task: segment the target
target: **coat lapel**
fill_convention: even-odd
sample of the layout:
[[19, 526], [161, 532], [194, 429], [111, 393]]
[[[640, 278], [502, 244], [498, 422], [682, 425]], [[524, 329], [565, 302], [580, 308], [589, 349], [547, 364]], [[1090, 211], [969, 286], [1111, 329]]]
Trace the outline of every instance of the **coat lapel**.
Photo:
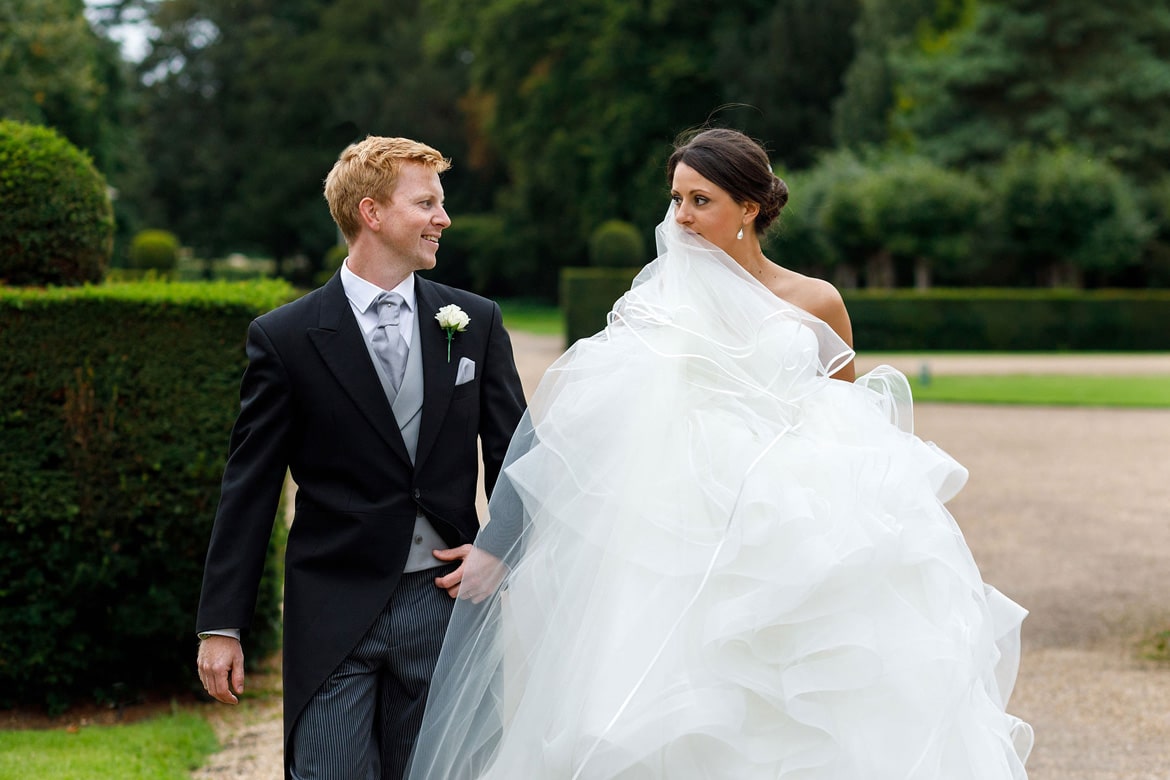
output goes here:
[[438, 291], [432, 283], [416, 275], [415, 284], [418, 322], [423, 361], [424, 389], [424, 398], [415, 463], [417, 467], [424, 462], [434, 444], [444, 416], [447, 412], [454, 389], [458, 358], [452, 354], [452, 359], [448, 361], [446, 335], [435, 320], [435, 315], [442, 306], [448, 303], [440, 298]]
[[322, 290], [318, 327], [308, 329], [308, 336], [328, 368], [362, 413], [396, 453], [410, 466], [411, 461], [388, 399], [378, 378], [363, 337], [344, 291], [339, 274], [335, 274]]

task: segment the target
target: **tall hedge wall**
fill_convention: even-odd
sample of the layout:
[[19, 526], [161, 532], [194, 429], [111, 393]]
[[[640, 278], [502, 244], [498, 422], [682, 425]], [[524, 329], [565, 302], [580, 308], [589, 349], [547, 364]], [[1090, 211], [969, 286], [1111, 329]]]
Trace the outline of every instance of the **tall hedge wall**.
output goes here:
[[1105, 290], [1099, 291], [1000, 289], [939, 289], [928, 291], [847, 291], [843, 294], [852, 322], [856, 347], [860, 351], [916, 350], [1046, 351], [1051, 350], [1095, 351], [1147, 351], [1170, 350], [1170, 290]]
[[[856, 347], [859, 351], [969, 350], [974, 351], [1157, 351], [1170, 350], [1170, 290], [1105, 290], [1101, 291], [1010, 289], [934, 289], [926, 291], [901, 290], [847, 291], [843, 293], [851, 319]], [[612, 305], [627, 289], [638, 269], [565, 268], [561, 277], [561, 305], [565, 313], [567, 344], [592, 335], [603, 328]]]
[[579, 339], [591, 336], [606, 327], [607, 316], [617, 299], [627, 291], [641, 267], [619, 268], [568, 267], [560, 270], [560, 304], [565, 316], [566, 344], [571, 345]]
[[[194, 618], [207, 542], [215, 511], [230, 429], [238, 407], [238, 387], [245, 365], [244, 340], [250, 319], [295, 296], [285, 283], [168, 284], [159, 282], [65, 289], [0, 289], [0, 705], [43, 704], [57, 711], [73, 699], [124, 700], [139, 690], [181, 686], [193, 680]], [[267, 580], [249, 641], [252, 652], [274, 650], [278, 642], [281, 532], [274, 535]]]

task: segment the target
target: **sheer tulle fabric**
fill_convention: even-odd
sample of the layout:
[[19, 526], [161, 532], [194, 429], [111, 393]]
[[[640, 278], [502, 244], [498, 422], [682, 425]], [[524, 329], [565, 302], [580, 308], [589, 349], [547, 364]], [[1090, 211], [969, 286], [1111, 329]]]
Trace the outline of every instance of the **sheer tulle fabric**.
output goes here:
[[410, 777], [449, 780], [461, 778], [797, 778], [875, 780], [1024, 778], [1032, 730], [1004, 710], [1015, 676], [1022, 609], [983, 582], [956, 523], [942, 505], [964, 485], [967, 472], [941, 450], [912, 436], [909, 388], [903, 376], [886, 366], [850, 384], [826, 378], [853, 355], [825, 323], [777, 298], [718, 249], [675, 225], [671, 213], [658, 229], [659, 255], [615, 306], [605, 331], [574, 346], [547, 372], [513, 442], [469, 567], [468, 592], [504, 579], [483, 601], [459, 600], [439, 664]]

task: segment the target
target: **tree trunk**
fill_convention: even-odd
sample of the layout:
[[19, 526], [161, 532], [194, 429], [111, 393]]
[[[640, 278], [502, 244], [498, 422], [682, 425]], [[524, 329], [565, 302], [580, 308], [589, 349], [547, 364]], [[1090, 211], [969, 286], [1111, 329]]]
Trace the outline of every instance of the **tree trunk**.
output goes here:
[[866, 287], [872, 289], [892, 289], [895, 285], [895, 275], [892, 255], [887, 251], [882, 251], [870, 257], [866, 263]]
[[858, 277], [857, 270], [853, 265], [842, 263], [835, 267], [833, 274], [833, 283], [839, 289], [845, 289], [852, 290], [858, 288]]
[[931, 265], [929, 260], [924, 257], [919, 257], [915, 259], [914, 275], [915, 283], [915, 289], [922, 291], [929, 290], [931, 286]]
[[1080, 267], [1068, 262], [1059, 262], [1051, 264], [1046, 271], [1046, 286], [1053, 288], [1061, 288], [1082, 289], [1084, 285], [1083, 271]]

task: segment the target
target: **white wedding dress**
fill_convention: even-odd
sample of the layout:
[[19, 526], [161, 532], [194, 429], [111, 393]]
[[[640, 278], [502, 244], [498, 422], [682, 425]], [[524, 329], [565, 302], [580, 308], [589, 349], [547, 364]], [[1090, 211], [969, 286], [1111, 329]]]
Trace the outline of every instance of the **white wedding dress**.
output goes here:
[[1026, 611], [983, 582], [958, 526], [942, 504], [963, 486], [967, 472], [944, 452], [912, 435], [905, 377], [886, 366], [851, 384], [826, 378], [853, 355], [825, 323], [775, 297], [720, 250], [675, 225], [670, 212], [658, 231], [660, 253], [615, 307], [605, 331], [572, 347], [546, 374], [517, 433], [469, 567], [469, 578], [487, 577], [497, 556], [508, 566], [503, 585], [484, 602], [459, 601], [439, 665], [410, 777], [449, 780], [697, 778], [823, 780], [991, 780], [1024, 778], [1032, 729], [1004, 711], [1018, 667], [1019, 628]]

